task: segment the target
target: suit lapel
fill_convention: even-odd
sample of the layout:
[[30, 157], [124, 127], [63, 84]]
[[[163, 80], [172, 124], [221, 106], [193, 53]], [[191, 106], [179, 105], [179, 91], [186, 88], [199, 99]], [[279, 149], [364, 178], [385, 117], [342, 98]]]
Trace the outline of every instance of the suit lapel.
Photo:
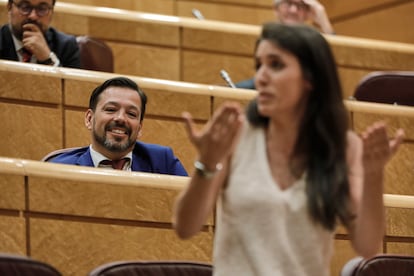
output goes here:
[[94, 167], [93, 161], [91, 156], [89, 146], [88, 147], [88, 148], [78, 159], [76, 163], [76, 165], [85, 166], [89, 166]]
[[10, 30], [8, 25], [4, 25], [1, 29], [0, 46], [0, 56], [1, 58], [11, 60], [18, 61], [18, 59], [14, 45], [14, 44]]

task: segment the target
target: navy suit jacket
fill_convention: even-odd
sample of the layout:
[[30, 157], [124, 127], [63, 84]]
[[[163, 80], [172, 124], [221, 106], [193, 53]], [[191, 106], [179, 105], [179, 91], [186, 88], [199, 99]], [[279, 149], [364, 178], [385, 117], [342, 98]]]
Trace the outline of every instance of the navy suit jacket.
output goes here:
[[[132, 166], [131, 170], [134, 171], [184, 176], [188, 175], [178, 158], [174, 156], [172, 149], [168, 147], [154, 144], [149, 144], [137, 141], [132, 154]], [[89, 146], [81, 147], [68, 152], [63, 153], [51, 158], [48, 162], [94, 167], [94, 166], [90, 152]]]
[[251, 89], [255, 89], [254, 77], [250, 79], [244, 80], [239, 82], [235, 84], [236, 88]]
[[[46, 33], [46, 40], [51, 51], [56, 54], [60, 61], [60, 66], [76, 68], [80, 68], [80, 54], [78, 45], [75, 37], [71, 35], [67, 35], [54, 29], [55, 28], [50, 27]], [[8, 24], [1, 26], [0, 33], [0, 59], [12, 60], [13, 61], [18, 61], [18, 57], [16, 51], [13, 41], [11, 32]]]

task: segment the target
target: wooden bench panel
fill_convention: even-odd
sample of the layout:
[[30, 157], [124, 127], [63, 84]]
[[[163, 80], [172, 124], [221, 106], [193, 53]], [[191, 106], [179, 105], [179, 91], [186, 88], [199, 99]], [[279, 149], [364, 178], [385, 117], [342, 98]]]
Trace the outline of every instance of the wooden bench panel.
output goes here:
[[400, 242], [387, 242], [387, 253], [392, 254], [412, 255], [414, 255], [414, 243]]
[[0, 198], [0, 209], [5, 209], [19, 211], [24, 210], [25, 206], [25, 187], [24, 176], [9, 175], [5, 174], [0, 174], [0, 190], [2, 195]]
[[[192, 12], [191, 12], [193, 8], [198, 9], [206, 19], [240, 23], [261, 25], [264, 22], [275, 20], [275, 17], [270, 6], [266, 7], [253, 5], [238, 5], [238, 3], [219, 3], [212, 1], [177, 1], [177, 16], [193, 17]], [[267, 4], [271, 3], [272, 0], [269, 0]]]
[[112, 48], [113, 54], [115, 58], [114, 61], [114, 72], [121, 74], [135, 75], [145, 77], [173, 80], [180, 80], [180, 51], [176, 48], [168, 48], [162, 47], [121, 43], [107, 42], [108, 46]]
[[[396, 41], [408, 43], [414, 43], [414, 33], [412, 29], [407, 27], [412, 23], [412, 16], [414, 9], [414, 3], [411, 1], [389, 1], [395, 3], [393, 4], [384, 5], [385, 8], [376, 8], [362, 14], [356, 14], [349, 18], [345, 18], [334, 23], [334, 28], [336, 33], [345, 35], [391, 41]], [[360, 3], [363, 1], [357, 1]]]
[[61, 220], [37, 218], [30, 218], [31, 249], [32, 257], [49, 263], [61, 271], [65, 275], [85, 275], [97, 266], [111, 261], [128, 260], [189, 260], [210, 262], [213, 234], [205, 232], [188, 241], [180, 241], [171, 229], [136, 225], [126, 222], [122, 224], [116, 223], [112, 224], [96, 222]]
[[0, 251], [9, 253], [14, 254], [23, 255], [27, 255], [26, 244], [26, 225], [25, 220], [23, 217], [16, 215], [5, 215], [0, 210]]
[[[169, 190], [156, 188], [152, 189], [131, 185], [117, 185], [103, 184], [99, 182], [98, 177], [96, 183], [92, 183], [77, 181], [66, 181], [47, 178], [29, 177], [29, 202], [31, 211], [46, 213], [117, 219], [170, 223], [172, 215], [172, 206], [178, 191], [173, 189]], [[106, 169], [98, 169], [102, 171]]]
[[182, 35], [182, 47], [185, 49], [200, 50], [204, 52], [214, 52], [245, 56], [253, 58], [255, 43], [260, 32], [260, 26], [231, 25], [227, 27], [235, 29], [245, 27], [237, 32], [231, 32], [219, 29], [221, 24], [218, 24], [216, 29], [205, 29], [192, 27], [183, 28]]
[[386, 208], [387, 223], [386, 228], [386, 234], [390, 236], [403, 237], [412, 237], [412, 242], [414, 245], [414, 220], [412, 219], [414, 215], [414, 209], [390, 208]]
[[411, 70], [414, 63], [414, 47], [408, 44], [371, 40], [364, 40], [341, 36], [327, 36], [327, 39], [331, 46], [338, 66], [351, 67], [355, 67], [361, 69], [382, 70]]
[[220, 71], [224, 69], [228, 72], [230, 76], [235, 83], [253, 77], [254, 73], [253, 63], [253, 59], [249, 57], [230, 56], [216, 53], [207, 53], [192, 51], [184, 51], [182, 56], [183, 64], [183, 81], [190, 82], [227, 86], [227, 85], [220, 75]]
[[[58, 104], [62, 103], [62, 94], [61, 92], [62, 88], [60, 80], [40, 75], [20, 73], [18, 72], [12, 72], [2, 71], [0, 75], [0, 98], [6, 98], [10, 100], [23, 100], [43, 103]], [[26, 65], [27, 70], [30, 71], [30, 66]], [[40, 67], [41, 68], [49, 68], [45, 66]]]
[[62, 128], [63, 128], [62, 117], [62, 112], [60, 109], [37, 106], [23, 105], [11, 103], [0, 103], [0, 116], [3, 120], [2, 126], [4, 130], [7, 130], [7, 135], [1, 135], [0, 140], [0, 156], [40, 160], [44, 155], [46, 151], [51, 151], [61, 146], [63, 137]]
[[[147, 22], [142, 22], [135, 20], [126, 20], [122, 18], [118, 18], [102, 17], [106, 14], [92, 13], [92, 12], [88, 15], [81, 14], [77, 15], [72, 12], [65, 12], [65, 8], [56, 8], [53, 20], [53, 26], [60, 30], [68, 33], [81, 35], [84, 34], [88, 34], [98, 38], [103, 38], [109, 41], [119, 41], [133, 43], [142, 43], [175, 47], [179, 46], [179, 26]], [[75, 26], [69, 26], [69, 22], [76, 22]], [[79, 29], [84, 31], [82, 33], [78, 33]], [[101, 14], [101, 18], [97, 16]]]
[[[159, 89], [144, 88], [137, 79], [132, 76], [127, 76], [136, 81], [136, 82], [146, 94], [148, 98], [146, 109], [146, 116], [152, 116], [150, 115], [174, 118], [181, 118], [182, 111], [189, 111], [195, 119], [206, 120], [210, 117], [210, 97], [206, 95], [183, 94], [171, 92], [167, 90]], [[76, 108], [80, 107], [83, 112], [88, 108], [90, 95], [97, 86], [103, 82], [102, 80], [90, 81], [83, 81], [67, 79], [65, 81], [65, 98], [64, 103], [66, 109], [72, 107]], [[104, 74], [100, 76], [107, 76], [107, 79], [112, 78], [119, 75], [113, 74]], [[168, 83], [168, 81], [160, 80], [160, 82]]]
[[141, 11], [143, 12], [156, 13], [164, 14], [173, 15], [174, 11], [175, 2], [170, 0], [155, 0], [147, 1], [125, 0], [120, 1], [106, 0], [65, 0], [65, 2], [79, 4], [97, 6], [113, 8]]

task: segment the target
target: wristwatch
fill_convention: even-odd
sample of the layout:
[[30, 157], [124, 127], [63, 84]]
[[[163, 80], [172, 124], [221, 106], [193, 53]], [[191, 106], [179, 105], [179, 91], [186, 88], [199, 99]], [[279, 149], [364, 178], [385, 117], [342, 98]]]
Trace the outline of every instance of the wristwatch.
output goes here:
[[38, 61], [39, 64], [47, 65], [58, 66], [60, 62], [58, 58], [55, 53], [51, 51], [49, 55], [48, 59], [47, 59], [43, 61]]
[[217, 172], [221, 170], [222, 168], [223, 167], [221, 163], [218, 163], [215, 168], [215, 170], [209, 171], [211, 170], [207, 170], [206, 166], [202, 163], [199, 161], [195, 161], [194, 165], [196, 173], [202, 177], [202, 178], [209, 179], [213, 178]]

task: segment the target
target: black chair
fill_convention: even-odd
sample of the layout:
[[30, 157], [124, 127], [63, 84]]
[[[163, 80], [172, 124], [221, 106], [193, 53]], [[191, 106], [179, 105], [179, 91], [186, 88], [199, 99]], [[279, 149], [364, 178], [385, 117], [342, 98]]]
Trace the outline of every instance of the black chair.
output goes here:
[[414, 106], [414, 71], [376, 71], [378, 72], [373, 72], [364, 77], [357, 86], [354, 95], [355, 100], [363, 101], [392, 104]]
[[11, 276], [61, 276], [62, 274], [56, 269], [50, 265], [40, 261], [29, 258], [29, 257], [4, 253], [0, 253], [0, 275]]
[[89, 276], [212, 276], [212, 265], [204, 263], [184, 261], [119, 261], [117, 262], [112, 262], [99, 266], [89, 273]]
[[414, 256], [395, 255], [389, 254], [381, 254], [369, 259], [364, 259], [359, 257], [352, 259], [345, 264], [341, 272], [341, 276], [410, 276], [414, 275]]
[[97, 71], [110, 72], [110, 73], [114, 72], [114, 59], [112, 49], [104, 42], [98, 39], [88, 36], [78, 36], [76, 38], [80, 51], [81, 69], [92, 70]]

